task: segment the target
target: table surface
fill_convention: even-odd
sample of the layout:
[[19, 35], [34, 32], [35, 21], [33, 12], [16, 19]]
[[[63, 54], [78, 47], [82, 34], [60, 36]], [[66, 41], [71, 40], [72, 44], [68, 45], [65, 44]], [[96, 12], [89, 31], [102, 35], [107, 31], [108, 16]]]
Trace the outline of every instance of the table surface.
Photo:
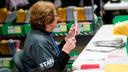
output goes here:
[[126, 2], [122, 1], [119, 3], [112, 3], [109, 1], [104, 5], [103, 9], [104, 7], [104, 10], [127, 10], [128, 8], [128, 1]]
[[[74, 66], [71, 68], [75, 71], [76, 70], [81, 70], [81, 66], [87, 64], [99, 64], [100, 66], [99, 70], [101, 70], [98, 72], [102, 72], [103, 71], [100, 71], [104, 69], [104, 65], [107, 63], [105, 62], [109, 63], [113, 62], [116, 63], [120, 63], [118, 62], [122, 63], [126, 63], [127, 62], [128, 64], [128, 58], [127, 61], [124, 61], [120, 60], [122, 56], [122, 58], [125, 58], [127, 55], [125, 48], [117, 49], [114, 50], [109, 52], [92, 51], [87, 50], [89, 49], [93, 49], [95, 47], [93, 43], [94, 41], [101, 40], [108, 40], [112, 39], [116, 37], [120, 38], [124, 38], [123, 39], [126, 43], [126, 38], [128, 37], [124, 36], [116, 36], [112, 34], [113, 25], [103, 25], [99, 30], [94, 36], [83, 50], [79, 55], [77, 59], [75, 60], [72, 66]], [[114, 61], [114, 57], [116, 60], [118, 59], [119, 61]]]

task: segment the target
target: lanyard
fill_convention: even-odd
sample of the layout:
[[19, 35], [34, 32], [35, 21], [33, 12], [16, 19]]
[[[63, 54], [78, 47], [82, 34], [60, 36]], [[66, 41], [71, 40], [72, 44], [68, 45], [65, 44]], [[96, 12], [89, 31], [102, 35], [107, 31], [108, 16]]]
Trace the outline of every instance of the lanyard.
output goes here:
[[58, 56], [60, 54], [60, 50], [56, 43], [55, 42], [55, 41], [51, 34], [49, 34], [51, 40], [54, 46], [54, 48]]

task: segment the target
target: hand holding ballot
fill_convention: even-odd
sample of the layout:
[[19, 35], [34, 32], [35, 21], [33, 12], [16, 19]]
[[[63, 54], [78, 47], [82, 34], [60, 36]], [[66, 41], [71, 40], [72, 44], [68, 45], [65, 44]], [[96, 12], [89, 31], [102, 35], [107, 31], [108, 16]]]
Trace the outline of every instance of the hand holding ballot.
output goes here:
[[77, 14], [77, 10], [75, 9], [74, 10], [74, 14], [73, 12], [74, 16], [75, 29], [75, 35], [77, 32], [78, 24], [78, 20], [77, 16], [78, 18]]
[[74, 9], [74, 14], [73, 12], [74, 16], [74, 23], [70, 29], [67, 36], [66, 35], [65, 40], [69, 39], [67, 38], [75, 37], [75, 36], [80, 34], [80, 32], [77, 20], [77, 11], [78, 10]]
[[80, 34], [80, 31], [77, 25], [77, 28], [75, 24], [73, 24], [68, 33], [66, 37], [65, 36], [65, 41], [70, 38], [75, 37], [75, 36]]

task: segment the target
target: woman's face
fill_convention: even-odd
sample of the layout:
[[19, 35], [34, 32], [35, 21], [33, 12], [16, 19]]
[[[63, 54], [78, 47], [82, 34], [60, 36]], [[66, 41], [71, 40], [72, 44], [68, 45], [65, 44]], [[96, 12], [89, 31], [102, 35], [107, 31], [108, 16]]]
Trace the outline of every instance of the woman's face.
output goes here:
[[46, 27], [46, 31], [50, 32], [54, 31], [53, 30], [57, 25], [58, 20], [59, 18], [56, 12], [55, 13], [54, 15], [55, 19], [52, 23], [47, 25]]

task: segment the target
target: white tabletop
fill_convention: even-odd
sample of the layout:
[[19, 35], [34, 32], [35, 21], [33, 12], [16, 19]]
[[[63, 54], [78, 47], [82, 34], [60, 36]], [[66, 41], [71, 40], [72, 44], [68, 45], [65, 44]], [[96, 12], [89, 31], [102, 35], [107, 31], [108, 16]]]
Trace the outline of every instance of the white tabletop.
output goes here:
[[104, 7], [104, 10], [127, 10], [128, 8], [128, 2], [121, 1], [120, 3], [112, 3], [109, 1], [104, 5], [103, 9]]
[[[116, 36], [112, 34], [113, 25], [103, 25], [99, 30], [94, 36], [83, 50], [78, 57], [74, 62], [72, 66], [73, 66], [73, 70], [75, 71], [76, 70], [81, 70], [81, 66], [87, 64], [98, 64], [100, 65], [99, 70], [101, 70], [103, 69], [106, 62], [110, 60], [107, 59], [112, 59], [113, 57], [117, 58], [115, 57], [126, 57], [127, 55], [126, 50], [125, 52], [125, 48], [119, 49], [113, 50], [115, 51], [107, 52], [92, 51], [88, 51], [87, 49], [91, 49], [95, 48], [94, 44], [93, 43], [94, 41], [101, 40], [107, 40], [112, 39], [116, 37], [120, 37], [123, 38], [124, 41], [126, 41], [126, 36]], [[102, 71], [98, 71], [100, 72]]]
[[72, 72], [105, 72], [102, 70], [93, 69], [91, 70], [76, 70]]

